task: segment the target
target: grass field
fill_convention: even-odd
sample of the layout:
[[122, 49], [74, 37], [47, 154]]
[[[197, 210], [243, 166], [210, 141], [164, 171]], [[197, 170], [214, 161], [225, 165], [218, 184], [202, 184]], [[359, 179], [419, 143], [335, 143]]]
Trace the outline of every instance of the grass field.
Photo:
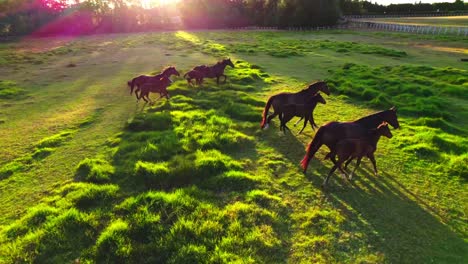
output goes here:
[[[464, 263], [468, 257], [468, 154], [468, 63], [459, 61], [467, 53], [464, 39], [435, 37], [424, 39], [406, 34], [334, 31], [312, 32], [180, 31], [163, 33], [100, 35], [73, 39], [57, 38], [25, 40], [0, 45], [0, 250], [0, 263], [186, 263]], [[317, 79], [326, 80], [332, 91], [325, 105], [316, 106], [315, 119], [318, 124], [334, 120], [353, 120], [373, 112], [397, 105], [401, 129], [393, 130], [394, 138], [381, 140], [376, 156], [380, 174], [374, 177], [369, 161], [365, 160], [351, 183], [336, 175], [332, 179], [327, 193], [319, 187], [332, 165], [323, 159], [327, 149], [321, 149], [304, 176], [298, 166], [314, 133], [309, 126], [302, 135], [279, 132], [277, 118], [268, 130], [260, 130], [261, 113], [268, 97], [282, 91], [297, 91]], [[231, 57], [236, 67], [227, 69], [228, 83], [218, 86], [210, 79], [203, 87], [189, 87], [180, 77], [168, 88], [172, 98], [151, 106], [136, 103], [125, 83], [135, 75], [159, 72], [164, 66], [175, 65], [182, 74], [196, 65], [213, 63], [224, 57]]]
[[372, 21], [389, 23], [415, 25], [434, 26], [461, 27], [468, 27], [468, 16], [452, 16], [444, 17], [399, 17], [377, 18], [366, 18], [365, 21]]

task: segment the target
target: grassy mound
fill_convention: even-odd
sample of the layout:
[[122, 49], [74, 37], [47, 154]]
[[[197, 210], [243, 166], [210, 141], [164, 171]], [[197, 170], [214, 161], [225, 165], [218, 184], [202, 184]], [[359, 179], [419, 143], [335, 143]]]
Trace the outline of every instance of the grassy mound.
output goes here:
[[16, 83], [12, 81], [0, 80], [0, 99], [16, 99], [20, 98], [25, 94], [25, 90], [17, 85]]

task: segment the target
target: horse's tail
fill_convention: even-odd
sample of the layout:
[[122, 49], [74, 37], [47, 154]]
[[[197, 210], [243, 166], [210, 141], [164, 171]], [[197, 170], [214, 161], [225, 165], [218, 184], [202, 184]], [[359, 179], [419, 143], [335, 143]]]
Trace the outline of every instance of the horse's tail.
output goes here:
[[134, 89], [135, 83], [135, 79], [137, 78], [135, 78], [130, 81], [128, 81], [128, 85], [130, 88], [130, 94], [132, 94]]
[[183, 77], [185, 80], [186, 78], [186, 77], [188, 74], [188, 72], [184, 74]]
[[320, 127], [314, 137], [310, 144], [308, 145], [306, 153], [300, 164], [303, 169], [305, 174], [308, 167], [310, 161], [318, 150], [322, 145], [322, 139], [325, 127]]
[[268, 100], [263, 112], [261, 126], [262, 130], [267, 124], [266, 123], [267, 119], [267, 115], [270, 107], [271, 107], [272, 102], [274, 98], [274, 96], [271, 96]]

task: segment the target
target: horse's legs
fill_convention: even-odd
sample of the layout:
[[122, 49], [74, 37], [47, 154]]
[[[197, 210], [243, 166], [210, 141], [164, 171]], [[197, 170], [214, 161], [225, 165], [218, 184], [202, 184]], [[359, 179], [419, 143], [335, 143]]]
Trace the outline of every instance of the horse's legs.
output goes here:
[[302, 115], [300, 119], [295, 122], [297, 123], [294, 123], [294, 126], [298, 126], [296, 125], [298, 124], [303, 120], [301, 119], [305, 119], [304, 118]]
[[146, 94], [142, 92], [140, 94], [140, 98], [138, 99], [142, 99], [141, 98], [147, 103], [149, 101], [145, 98]]
[[[140, 99], [141, 95], [141, 91], [139, 87], [140, 86], [137, 86], [134, 93], [135, 93], [136, 99], [137, 97], [137, 103]], [[140, 92], [140, 95], [138, 95], [138, 92]]]
[[283, 114], [285, 113], [283, 111], [280, 115], [282, 116], [280, 117], [281, 123], [284, 129], [285, 128], [289, 130], [287, 131], [290, 131], [289, 127], [286, 126], [286, 125], [294, 116], [289, 114], [287, 115]]
[[226, 83], [227, 79], [227, 76], [223, 74], [224, 75], [220, 75], [224, 77], [224, 79], [223, 83]]
[[377, 169], [376, 162], [375, 158], [373, 154], [369, 154], [368, 156], [367, 154], [368, 157], [371, 161], [373, 165], [374, 169], [375, 176], [379, 176], [378, 175]]
[[316, 126], [312, 113], [309, 118], [309, 122], [312, 128], [312, 130], [316, 131], [315, 130], [315, 128], [317, 125]]
[[353, 159], [352, 157], [348, 159], [345, 164], [344, 169], [346, 170], [348, 165], [350, 164]]
[[361, 157], [357, 158], [357, 160], [356, 165], [354, 169], [348, 177], [349, 180], [351, 180], [353, 175], [358, 167], [359, 167], [362, 157]]
[[219, 80], [220, 76], [216, 76], [217, 81], [217, 85], [219, 85]]
[[301, 134], [305, 128], [307, 124], [308, 118], [305, 118], [303, 127], [298, 134]]
[[268, 116], [266, 121], [266, 125], [268, 125], [272, 119], [278, 115], [277, 111], [276, 113], [275, 111], [274, 113]]
[[335, 164], [330, 171], [324, 181], [322, 185], [322, 189], [323, 188], [325, 189], [331, 176], [340, 165], [341, 164]]

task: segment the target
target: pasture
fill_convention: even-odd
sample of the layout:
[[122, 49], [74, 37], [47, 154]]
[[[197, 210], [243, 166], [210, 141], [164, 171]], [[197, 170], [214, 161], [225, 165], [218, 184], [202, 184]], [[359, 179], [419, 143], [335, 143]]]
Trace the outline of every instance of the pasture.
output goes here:
[[362, 20], [387, 23], [400, 24], [414, 25], [435, 26], [458, 27], [468, 27], [468, 16], [447, 16], [445, 17], [442, 16], [438, 17], [394, 17], [372, 18], [367, 18]]
[[[26, 39], [0, 45], [0, 210], [0, 263], [70, 263], [78, 260], [82, 263], [285, 263], [462, 263], [468, 259], [468, 154], [468, 63], [459, 61], [467, 53], [466, 39], [436, 37], [427, 39], [405, 34], [339, 31], [302, 32], [204, 31], [179, 31], [161, 33], [117, 34], [72, 38]], [[319, 126], [332, 120], [347, 121], [396, 105], [401, 129], [391, 129], [394, 138], [382, 138], [375, 154], [380, 175], [374, 177], [371, 163], [365, 158], [350, 183], [335, 173], [326, 192], [319, 187], [333, 164], [323, 159], [328, 150], [321, 148], [304, 176], [299, 164], [314, 133], [308, 125], [301, 135], [295, 135], [303, 126], [291, 127], [293, 133], [280, 132], [277, 117], [268, 130], [260, 130], [261, 113], [269, 96], [284, 91], [297, 91], [318, 79], [327, 81], [332, 92], [329, 96], [323, 95], [328, 104], [316, 106], [314, 117]], [[139, 103], [129, 91], [126, 81], [141, 74], [154, 74], [171, 65], [183, 74], [197, 65], [213, 63], [229, 56], [236, 67], [226, 69], [227, 83], [218, 85], [210, 78], [201, 86], [190, 87], [183, 78], [171, 77], [175, 82], [169, 86], [170, 100], [161, 99], [154, 105]]]

